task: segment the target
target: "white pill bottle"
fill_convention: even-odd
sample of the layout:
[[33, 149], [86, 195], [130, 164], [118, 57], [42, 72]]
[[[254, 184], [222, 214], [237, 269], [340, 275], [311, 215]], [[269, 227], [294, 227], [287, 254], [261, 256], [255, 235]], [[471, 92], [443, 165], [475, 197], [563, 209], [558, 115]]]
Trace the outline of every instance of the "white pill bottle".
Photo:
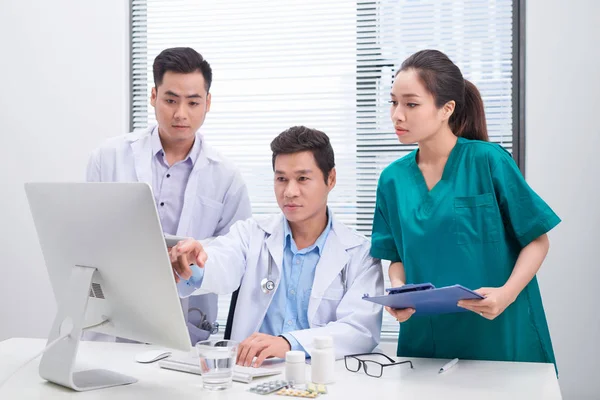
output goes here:
[[285, 356], [285, 377], [287, 381], [293, 381], [295, 385], [301, 385], [305, 384], [306, 376], [306, 356], [304, 351], [288, 351]]
[[329, 336], [318, 336], [313, 339], [313, 350], [311, 356], [311, 381], [316, 384], [330, 384], [334, 383], [335, 359], [335, 354], [333, 346], [333, 339]]

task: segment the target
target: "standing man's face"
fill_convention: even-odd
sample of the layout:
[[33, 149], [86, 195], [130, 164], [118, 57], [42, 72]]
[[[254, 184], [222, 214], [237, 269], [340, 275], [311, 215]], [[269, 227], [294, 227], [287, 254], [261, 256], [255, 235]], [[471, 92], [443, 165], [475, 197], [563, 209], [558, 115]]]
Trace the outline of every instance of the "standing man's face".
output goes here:
[[161, 139], [171, 143], [182, 141], [193, 141], [196, 132], [203, 124], [206, 114], [210, 110], [211, 96], [206, 90], [204, 77], [200, 71], [185, 74], [168, 71], [164, 74], [162, 82], [158, 87], [152, 88], [151, 104], [155, 109], [156, 118], [158, 122]]
[[322, 172], [319, 168], [311, 151], [303, 151], [298, 153], [288, 154], [281, 154], [276, 157], [274, 166], [275, 172], [274, 189], [278, 204], [289, 223], [297, 223], [306, 222], [321, 215], [326, 210], [328, 195], [335, 185], [336, 179], [336, 170], [332, 168], [326, 183]]

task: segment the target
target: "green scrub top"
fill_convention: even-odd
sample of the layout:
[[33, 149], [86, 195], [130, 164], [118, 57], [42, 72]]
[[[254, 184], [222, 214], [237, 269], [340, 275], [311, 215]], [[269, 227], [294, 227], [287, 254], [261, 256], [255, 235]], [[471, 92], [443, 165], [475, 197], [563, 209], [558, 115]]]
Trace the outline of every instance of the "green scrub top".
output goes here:
[[[510, 154], [497, 144], [459, 138], [445, 165], [441, 180], [429, 192], [424, 178], [416, 162], [417, 150], [389, 165], [382, 173], [379, 180], [373, 227], [371, 256], [404, 264], [406, 283], [421, 283], [430, 282], [437, 287], [459, 284], [472, 289], [503, 286], [511, 274], [521, 249], [557, 225], [561, 220], [551, 209], [527, 184]], [[504, 312], [492, 321], [470, 311], [436, 316], [414, 316], [400, 326], [397, 356], [556, 363], [537, 280], [535, 276], [517, 298]]]

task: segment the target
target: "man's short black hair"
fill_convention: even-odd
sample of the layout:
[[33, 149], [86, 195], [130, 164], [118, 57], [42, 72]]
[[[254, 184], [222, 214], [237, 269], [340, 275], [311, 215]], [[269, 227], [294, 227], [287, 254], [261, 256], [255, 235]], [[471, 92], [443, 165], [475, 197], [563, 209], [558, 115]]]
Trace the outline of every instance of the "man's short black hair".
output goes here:
[[212, 81], [212, 71], [208, 62], [198, 52], [191, 48], [187, 47], [178, 47], [163, 50], [155, 59], [153, 65], [153, 72], [154, 82], [156, 89], [162, 83], [165, 73], [169, 71], [182, 74], [192, 73], [198, 71], [202, 73], [205, 81], [205, 88], [208, 94]]
[[277, 136], [271, 143], [273, 170], [275, 167], [275, 161], [277, 156], [281, 154], [291, 154], [306, 151], [311, 151], [315, 159], [316, 163], [323, 174], [325, 182], [327, 185], [330, 172], [335, 167], [334, 154], [329, 138], [324, 132], [315, 129], [311, 129], [304, 126], [295, 126], [286, 130]]

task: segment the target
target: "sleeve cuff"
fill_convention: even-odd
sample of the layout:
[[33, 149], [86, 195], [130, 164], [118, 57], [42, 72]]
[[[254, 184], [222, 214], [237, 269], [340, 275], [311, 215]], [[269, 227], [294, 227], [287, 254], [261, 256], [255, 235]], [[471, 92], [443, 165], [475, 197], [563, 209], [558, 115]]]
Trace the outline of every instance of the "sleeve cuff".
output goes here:
[[519, 237], [518, 238], [520, 245], [524, 248], [534, 240], [553, 229], [557, 225], [562, 221], [556, 214], [553, 214], [537, 223], [527, 232]]
[[402, 261], [396, 250], [392, 250], [385, 248], [380, 247], [371, 245], [370, 253], [372, 257], [393, 262], [400, 262]]
[[305, 353], [306, 357], [309, 357], [309, 355], [304, 348], [296, 339], [293, 335], [289, 333], [287, 333], [280, 335], [283, 336], [290, 344], [291, 350], [294, 351], [302, 351]]
[[185, 280], [181, 279], [177, 284], [177, 288], [180, 298], [184, 298], [188, 297], [195, 291], [201, 287], [203, 281], [204, 275], [204, 269], [199, 267], [195, 264], [191, 266], [192, 274], [189, 280]]

